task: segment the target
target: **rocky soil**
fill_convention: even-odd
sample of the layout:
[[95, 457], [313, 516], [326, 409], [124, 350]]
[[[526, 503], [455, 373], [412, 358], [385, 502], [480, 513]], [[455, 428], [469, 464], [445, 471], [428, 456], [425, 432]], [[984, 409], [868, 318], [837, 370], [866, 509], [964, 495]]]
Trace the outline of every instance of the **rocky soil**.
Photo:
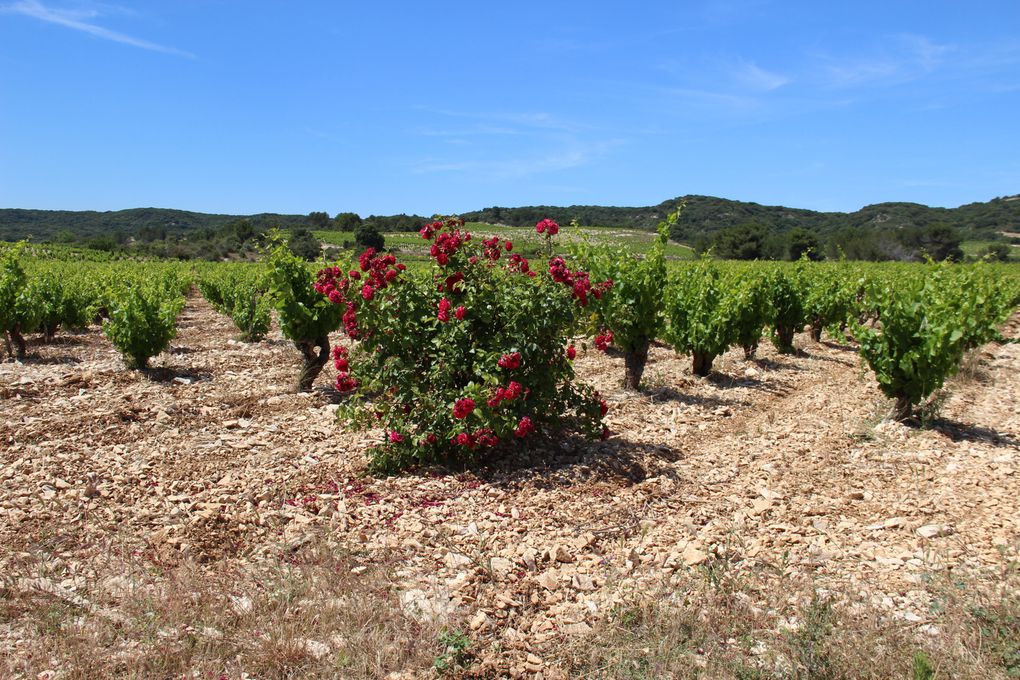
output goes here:
[[[129, 371], [99, 330], [63, 335], [50, 345], [36, 344], [28, 361], [0, 363], [0, 570], [18, 588], [50, 588], [71, 599], [84, 588], [97, 553], [116, 549], [160, 563], [195, 561], [210, 569], [268, 563], [326, 534], [343, 540], [360, 566], [391, 565], [405, 611], [425, 619], [454, 621], [475, 639], [498, 643], [484, 663], [500, 672], [557, 674], [546, 658], [550, 643], [586, 633], [629, 593], [660, 590], [712, 565], [802, 575], [822, 590], [853, 594], [916, 626], [925, 627], [931, 609], [922, 583], [931, 573], [951, 569], [993, 583], [1016, 555], [1020, 522], [1020, 344], [982, 347], [948, 391], [937, 420], [922, 429], [881, 421], [889, 408], [851, 346], [798, 337], [799, 355], [781, 357], [764, 344], [754, 362], [733, 351], [717, 360], [714, 374], [705, 380], [691, 375], [689, 361], [660, 346], [652, 349], [643, 393], [622, 391], [623, 359], [590, 351], [578, 355], [578, 375], [609, 396], [612, 438], [605, 442], [553, 441], [529, 451], [513, 450], [484, 467], [462, 471], [432, 470], [388, 478], [366, 476], [363, 450], [381, 434], [343, 432], [335, 424], [336, 395], [327, 387], [301, 395], [290, 392], [298, 367], [297, 351], [277, 333], [256, 346], [234, 341], [232, 325], [199, 299], [190, 299], [180, 321], [180, 335], [148, 374]], [[25, 632], [9, 624], [0, 633], [12, 652]], [[45, 555], [41, 573], [21, 574], [26, 557]], [[328, 368], [316, 384], [328, 386], [334, 377]]]

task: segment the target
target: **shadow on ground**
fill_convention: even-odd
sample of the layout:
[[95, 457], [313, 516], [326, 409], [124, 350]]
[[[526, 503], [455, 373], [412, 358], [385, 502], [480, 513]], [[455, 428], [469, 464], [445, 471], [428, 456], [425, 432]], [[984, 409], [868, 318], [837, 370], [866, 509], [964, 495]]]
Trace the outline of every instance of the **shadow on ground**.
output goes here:
[[668, 446], [634, 442], [624, 439], [611, 438], [601, 442], [593, 442], [571, 435], [558, 440], [550, 439], [536, 440], [532, 446], [505, 445], [488, 460], [474, 465], [450, 466], [436, 471], [442, 474], [466, 473], [482, 482], [509, 489], [518, 489], [525, 486], [537, 489], [552, 489], [593, 484], [609, 484], [619, 486], [630, 486], [651, 477], [663, 475], [675, 475], [672, 464], [681, 459], [682, 451]]
[[924, 427], [941, 433], [955, 442], [963, 441], [989, 443], [995, 446], [1008, 447], [1020, 447], [1020, 440], [1009, 434], [1002, 433], [990, 428], [956, 421], [940, 417], [928, 422], [926, 425], [912, 424], [913, 427], [920, 428]]
[[152, 367], [150, 368], [141, 369], [141, 373], [150, 381], [167, 383], [174, 382], [185, 383], [185, 384], [202, 381], [206, 381], [212, 379], [212, 374], [210, 371], [191, 368], [169, 367]]

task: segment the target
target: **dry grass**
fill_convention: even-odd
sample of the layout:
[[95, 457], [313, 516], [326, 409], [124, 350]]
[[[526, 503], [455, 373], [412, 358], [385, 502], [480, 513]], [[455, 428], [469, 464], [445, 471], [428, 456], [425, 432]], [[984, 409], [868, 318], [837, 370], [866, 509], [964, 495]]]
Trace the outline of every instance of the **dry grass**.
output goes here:
[[[59, 558], [23, 555], [19, 576], [6, 578], [0, 594], [0, 631], [8, 634], [9, 649], [0, 646], [0, 676], [7, 678], [318, 678], [505, 677], [508, 666], [500, 657], [498, 637], [472, 640], [452, 623], [423, 623], [404, 615], [392, 581], [382, 566], [362, 568], [347, 550], [320, 541], [272, 564], [208, 568], [185, 562], [170, 566], [151, 559], [102, 556], [90, 571], [62, 574]], [[586, 637], [560, 639], [538, 650], [549, 665], [548, 677], [629, 678], [733, 678], [745, 680], [1004, 678], [1020, 676], [1020, 575], [1015, 562], [995, 579], [963, 581], [946, 572], [931, 575], [925, 586], [932, 612], [922, 621], [897, 618], [857, 595], [824, 591], [780, 566], [751, 572], [717, 558], [653, 592], [621, 593], [620, 605]]]
[[570, 677], [646, 679], [661, 678], [733, 678], [741, 680], [880, 680], [909, 677], [914, 680], [1020, 678], [1020, 579], [1014, 570], [993, 586], [958, 580], [947, 574], [932, 576], [925, 588], [932, 602], [930, 615], [921, 622], [893, 616], [866, 601], [848, 594], [821, 591], [811, 583], [772, 573], [747, 574], [716, 563], [692, 575], [685, 587], [664, 589], [655, 596], [633, 594], [587, 637], [551, 650]]
[[[76, 575], [55, 573], [52, 564], [25, 556], [19, 577], [8, 577], [0, 594], [0, 643], [7, 627], [11, 649], [0, 646], [0, 678], [34, 678], [53, 670], [58, 678], [374, 678], [401, 671], [427, 671], [442, 652], [439, 628], [405, 616], [384, 566], [357, 567], [351, 555], [336, 546], [320, 544], [259, 567], [221, 564], [211, 570], [189, 562], [170, 566], [139, 558], [117, 560], [103, 559], [103, 569]], [[61, 576], [70, 577], [78, 587], [69, 589]]]

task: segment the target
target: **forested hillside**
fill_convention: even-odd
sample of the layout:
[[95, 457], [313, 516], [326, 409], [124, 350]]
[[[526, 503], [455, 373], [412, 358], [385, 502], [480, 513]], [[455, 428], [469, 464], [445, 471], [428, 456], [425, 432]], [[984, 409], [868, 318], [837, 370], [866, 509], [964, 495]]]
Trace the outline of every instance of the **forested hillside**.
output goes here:
[[548, 216], [564, 224], [576, 218], [583, 226], [624, 226], [651, 229], [682, 201], [687, 204], [672, 234], [676, 240], [692, 241], [704, 234], [730, 227], [751, 223], [782, 233], [798, 227], [826, 235], [848, 228], [870, 227], [893, 228], [914, 226], [923, 227], [936, 223], [943, 223], [963, 231], [1017, 231], [1020, 226], [1020, 201], [1017, 196], [998, 198], [985, 202], [968, 204], [957, 208], [934, 208], [918, 204], [895, 202], [870, 205], [852, 213], [824, 212], [778, 206], [770, 206], [707, 196], [689, 195], [668, 200], [651, 207], [557, 206], [541, 206], [510, 208], [494, 207], [462, 215], [467, 220], [523, 226]]
[[[1020, 196], [1004, 197], [954, 208], [935, 208], [913, 203], [895, 202], [870, 205], [851, 213], [823, 212], [689, 194], [647, 207], [569, 206], [493, 207], [461, 215], [470, 222], [532, 227], [540, 219], [550, 218], [564, 225], [576, 220], [583, 226], [621, 227], [652, 229], [682, 202], [686, 205], [670, 234], [672, 240], [694, 246], [697, 251], [711, 250], [723, 259], [796, 259], [802, 254], [864, 260], [916, 260], [925, 257], [962, 259], [962, 242], [977, 243], [969, 255], [1005, 260], [1011, 257], [1008, 242], [1020, 242]], [[419, 215], [361, 216], [347, 211], [331, 217], [325, 211], [296, 215], [265, 213], [248, 216], [201, 213], [171, 209], [143, 208], [109, 212], [0, 209], [0, 240], [77, 243], [108, 251], [131, 249], [153, 256], [179, 259], [243, 257], [270, 227], [280, 227], [295, 233], [314, 257], [319, 250], [309, 230], [354, 231], [364, 226], [379, 232], [417, 231], [427, 218]]]

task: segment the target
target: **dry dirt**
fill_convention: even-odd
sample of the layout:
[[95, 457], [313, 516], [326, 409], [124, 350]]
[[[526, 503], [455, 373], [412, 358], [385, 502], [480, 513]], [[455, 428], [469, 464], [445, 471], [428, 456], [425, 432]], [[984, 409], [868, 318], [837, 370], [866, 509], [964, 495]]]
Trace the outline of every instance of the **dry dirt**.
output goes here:
[[[212, 570], [270, 563], [324, 534], [342, 539], [359, 565], [393, 564], [400, 600], [412, 616], [451, 621], [491, 647], [485, 662], [495, 672], [535, 671], [550, 643], [586, 633], [628, 594], [681, 583], [686, 573], [718, 565], [802, 576], [824, 591], [847, 593], [923, 629], [931, 612], [922, 580], [947, 568], [993, 584], [1016, 554], [1020, 523], [1020, 344], [988, 345], [971, 360], [970, 377], [953, 382], [936, 421], [924, 429], [881, 421], [888, 406], [851, 346], [798, 339], [799, 355], [779, 356], [764, 342], [755, 362], [733, 351], [720, 358], [710, 379], [693, 377], [688, 361], [659, 346], [651, 352], [643, 393], [622, 391], [623, 359], [590, 351], [577, 356], [578, 375], [610, 397], [609, 425], [615, 435], [606, 442], [557, 441], [529, 451], [509, 451], [495, 463], [465, 471], [434, 470], [388, 478], [366, 476], [363, 451], [380, 433], [348, 433], [335, 425], [336, 395], [325, 386], [303, 396], [289, 392], [298, 368], [298, 353], [276, 332], [256, 346], [233, 341], [233, 327], [200, 299], [191, 298], [181, 317], [179, 336], [148, 375], [129, 370], [98, 329], [63, 335], [47, 346], [35, 340], [29, 360], [0, 363], [0, 570], [18, 587], [48, 587], [72, 599], [89, 577], [88, 565], [98, 552], [120, 551], [162, 564], [193, 560]], [[0, 624], [0, 646], [15, 656], [28, 631]], [[17, 580], [26, 558], [48, 558], [44, 575]], [[326, 386], [334, 379], [329, 367], [316, 384]]]

